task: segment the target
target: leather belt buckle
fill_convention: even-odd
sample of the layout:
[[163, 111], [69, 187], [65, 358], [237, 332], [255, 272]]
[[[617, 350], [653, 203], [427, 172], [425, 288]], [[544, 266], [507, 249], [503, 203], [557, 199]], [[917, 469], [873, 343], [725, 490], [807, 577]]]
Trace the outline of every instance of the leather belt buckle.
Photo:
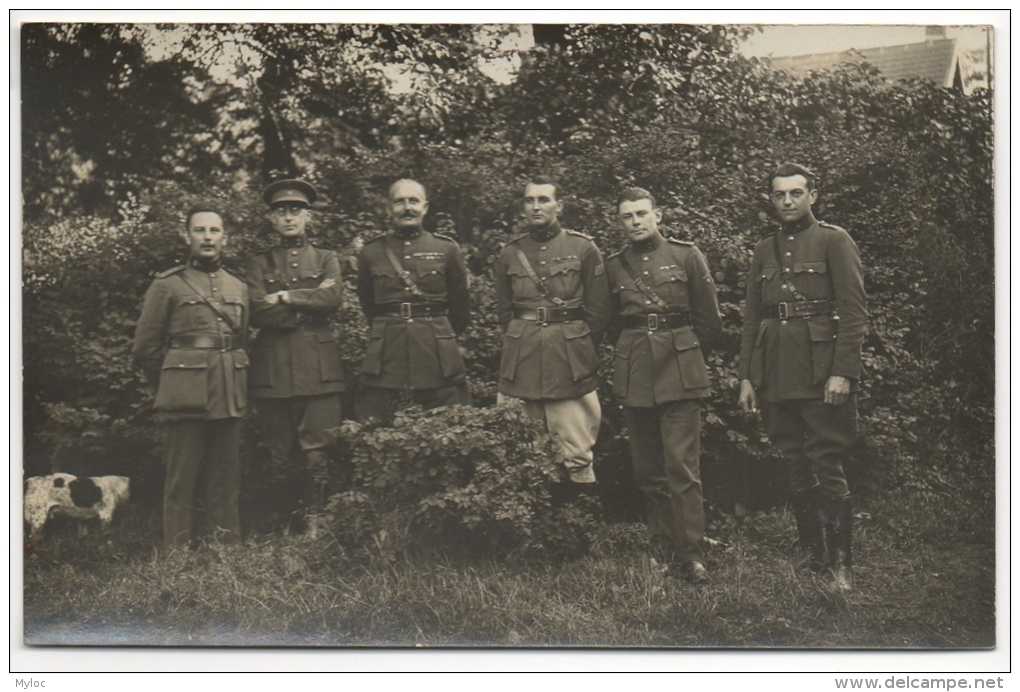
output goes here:
[[542, 324], [546, 324], [548, 317], [548, 311], [546, 307], [538, 307], [536, 310], [536, 321]]
[[233, 350], [233, 334], [221, 334], [219, 338], [221, 350]]
[[658, 330], [659, 326], [659, 315], [656, 313], [651, 313], [646, 316], [647, 320], [647, 327], [649, 331], [654, 331]]
[[777, 306], [779, 319], [785, 320], [789, 319], [789, 304], [786, 302], [780, 302]]
[[408, 320], [412, 319], [412, 304], [408, 302], [403, 302], [405, 303], [400, 303], [400, 315], [402, 319]]

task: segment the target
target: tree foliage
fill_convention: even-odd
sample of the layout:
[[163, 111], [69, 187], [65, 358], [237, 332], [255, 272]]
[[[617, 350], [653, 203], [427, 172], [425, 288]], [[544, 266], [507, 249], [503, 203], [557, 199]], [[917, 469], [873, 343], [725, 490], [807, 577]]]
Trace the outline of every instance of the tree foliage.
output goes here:
[[[653, 25], [573, 25], [538, 28], [532, 47], [523, 27], [455, 25], [252, 25], [28, 25], [23, 29], [26, 442], [30, 466], [49, 467], [86, 438], [119, 465], [155, 464], [146, 388], [126, 357], [140, 299], [152, 274], [177, 262], [183, 249], [176, 237], [188, 201], [199, 195], [223, 200], [230, 216], [232, 261], [271, 242], [257, 193], [273, 174], [303, 174], [321, 189], [314, 227], [322, 242], [341, 251], [349, 292], [338, 326], [347, 364], [356, 371], [366, 330], [353, 296], [354, 255], [367, 235], [383, 227], [382, 200], [393, 178], [413, 175], [430, 190], [429, 226], [457, 235], [471, 264], [475, 319], [464, 341], [473, 390], [480, 405], [493, 403], [500, 342], [488, 269], [500, 243], [517, 229], [519, 185], [528, 173], [554, 173], [563, 183], [566, 223], [593, 234], [605, 253], [621, 245], [613, 203], [619, 188], [637, 183], [657, 195], [669, 232], [695, 241], [707, 256], [719, 289], [725, 332], [709, 360], [716, 391], [707, 403], [703, 462], [733, 488], [754, 464], [775, 465], [777, 454], [736, 407], [736, 358], [750, 249], [775, 223], [762, 196], [766, 172], [779, 161], [796, 160], [817, 170], [822, 182], [816, 216], [846, 228], [861, 247], [871, 315], [861, 399], [863, 440], [852, 469], [863, 483], [898, 482], [937, 502], [949, 491], [966, 498], [978, 521], [990, 522], [994, 404], [994, 252], [991, 95], [979, 89], [971, 97], [917, 80], [890, 84], [866, 64], [796, 78], [738, 54], [735, 45], [751, 30], [733, 26]], [[626, 467], [625, 431], [603, 383], [605, 420], [596, 463], [604, 469]]]

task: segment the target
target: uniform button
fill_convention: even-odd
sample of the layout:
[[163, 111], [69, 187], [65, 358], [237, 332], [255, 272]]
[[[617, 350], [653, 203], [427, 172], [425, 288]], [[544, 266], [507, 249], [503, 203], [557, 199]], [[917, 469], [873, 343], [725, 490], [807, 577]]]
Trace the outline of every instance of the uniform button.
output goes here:
[[214, 278], [216, 277], [216, 273], [211, 273], [209, 274], [210, 278]]
[[651, 301], [650, 300], [646, 300], [645, 303], [647, 305], [651, 305]]
[[291, 250], [290, 254], [293, 256], [296, 256], [298, 253], [299, 252], [295, 250]]
[[784, 284], [780, 287], [784, 290], [788, 290], [788, 286], [785, 284]]
[[795, 240], [795, 237], [793, 235], [789, 235], [791, 236], [788, 236], [788, 240], [791, 241]]
[[810, 269], [809, 268], [808, 273], [815, 273], [815, 270], [814, 269]]
[[180, 363], [178, 367], [180, 368], [184, 368], [186, 367], [184, 363]]
[[788, 250], [785, 254], [785, 256], [789, 257], [791, 256], [791, 252], [789, 251]]
[[645, 276], [649, 275], [649, 270], [648, 272], [647, 270], [643, 272], [643, 276], [644, 274]]
[[293, 262], [292, 261], [291, 266], [296, 268], [298, 265], [298, 263], [297, 262]]
[[547, 250], [547, 246], [541, 246], [539, 249], [542, 251], [546, 251]]
[[213, 287], [212, 290], [213, 291], [215, 292], [219, 290], [217, 287]]
[[545, 265], [548, 263], [545, 261], [540, 261], [540, 265]]
[[405, 260], [409, 260], [412, 258], [408, 255], [405, 255], [404, 258]]
[[650, 258], [647, 256], [643, 256], [642, 259], [644, 261], [649, 261]]
[[223, 319], [221, 318], [217, 318], [217, 321], [221, 323], [223, 322]]
[[787, 321], [785, 320], [783, 320], [780, 322], [781, 326], [785, 326], [787, 325]]

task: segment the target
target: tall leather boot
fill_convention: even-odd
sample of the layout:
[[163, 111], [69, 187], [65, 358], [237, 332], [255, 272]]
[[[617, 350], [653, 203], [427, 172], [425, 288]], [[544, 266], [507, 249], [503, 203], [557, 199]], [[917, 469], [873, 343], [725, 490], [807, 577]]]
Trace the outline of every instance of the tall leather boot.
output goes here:
[[825, 540], [834, 589], [845, 593], [851, 591], [854, 585], [852, 569], [851, 543], [852, 521], [852, 505], [850, 495], [828, 498], [824, 505], [825, 527]]
[[805, 490], [791, 491], [790, 499], [797, 527], [799, 548], [801, 555], [796, 564], [797, 569], [807, 567], [816, 572], [821, 572], [826, 566], [826, 550], [824, 540], [821, 510], [818, 493], [818, 485]]

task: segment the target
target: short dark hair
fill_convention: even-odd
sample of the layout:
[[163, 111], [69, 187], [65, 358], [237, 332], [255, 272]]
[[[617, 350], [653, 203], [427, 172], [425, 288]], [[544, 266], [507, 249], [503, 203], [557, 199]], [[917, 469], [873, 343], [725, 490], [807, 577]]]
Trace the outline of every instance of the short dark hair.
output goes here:
[[656, 206], [656, 201], [654, 196], [646, 189], [638, 187], [632, 187], [622, 190], [619, 194], [617, 200], [617, 207], [624, 202], [635, 202], [645, 199], [650, 200], [653, 210]]
[[192, 217], [196, 214], [210, 212], [218, 215], [226, 227], [226, 218], [219, 205], [212, 202], [204, 201], [200, 201], [192, 205], [188, 210], [186, 214], [185, 225], [185, 230], [190, 230], [190, 222]]
[[555, 178], [545, 175], [534, 175], [536, 176], [531, 176], [526, 179], [521, 189], [523, 194], [523, 190], [529, 185], [550, 185], [554, 187], [554, 194], [556, 199], [558, 200], [560, 196], [560, 184]]
[[801, 175], [806, 179], [808, 191], [815, 189], [816, 181], [816, 175], [809, 169], [799, 164], [791, 162], [785, 162], [776, 167], [767, 180], [767, 188], [771, 192], [773, 182], [775, 178], [782, 177], [789, 177], [797, 175]]

